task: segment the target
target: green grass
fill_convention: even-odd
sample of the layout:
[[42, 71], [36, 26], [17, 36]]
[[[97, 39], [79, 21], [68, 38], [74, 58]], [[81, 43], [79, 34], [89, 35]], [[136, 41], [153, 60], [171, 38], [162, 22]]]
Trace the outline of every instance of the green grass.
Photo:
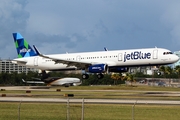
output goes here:
[[[160, 94], [156, 96], [152, 94], [146, 94], [150, 91], [153, 92], [157, 91], [160, 93], [169, 92], [170, 94], [176, 94], [174, 92], [179, 92], [180, 88], [162, 87], [140, 86], [133, 87], [123, 85], [119, 86], [85, 86], [67, 87], [69, 88], [63, 87], [54, 87], [49, 90], [45, 91], [32, 90], [31, 93], [26, 93], [26, 90], [10, 90], [0, 91], [0, 94], [5, 94], [8, 96], [14, 97], [19, 96], [40, 98], [65, 98], [63, 94], [74, 94], [74, 98], [91, 98], [120, 99], [134, 99], [139, 100], [143, 99], [160, 100], [180, 100], [179, 96], [164, 96]], [[67, 105], [64, 103], [23, 103], [21, 104], [20, 115], [21, 120], [30, 120], [34, 119], [39, 120], [66, 120], [67, 110]], [[85, 103], [84, 110], [84, 120], [132, 120], [132, 105], [122, 104], [89, 104]], [[180, 116], [179, 112], [180, 110], [180, 105], [137, 105], [135, 106], [134, 117], [137, 120], [179, 120]], [[9, 102], [0, 102], [0, 120], [18, 120], [18, 107], [20, 103], [16, 102], [11, 103]], [[70, 115], [70, 120], [81, 120], [81, 104], [74, 104], [70, 103], [69, 111]], [[62, 91], [57, 92], [56, 89], [61, 89]], [[100, 91], [89, 91], [91, 90], [102, 90]], [[85, 90], [83, 91], [74, 91], [76, 90]], [[119, 90], [117, 91], [108, 91], [110, 90]]]
[[[21, 104], [20, 115], [20, 119], [23, 120], [53, 120], [66, 120], [67, 112], [67, 105], [65, 104], [53, 103], [23, 103]], [[114, 104], [85, 104], [84, 107], [84, 120], [132, 120], [132, 106], [134, 105]], [[172, 106], [160, 105], [136, 105], [134, 109], [134, 118], [137, 120], [179, 120], [180, 116], [179, 112], [180, 110], [180, 106], [176, 106], [170, 105]], [[0, 103], [0, 111], [1, 115], [0, 116], [0, 120], [17, 120], [18, 118], [18, 114], [19, 108], [18, 110], [19, 103], [10, 103], [2, 102], [4, 103]], [[70, 120], [80, 120], [81, 118], [81, 104], [71, 104], [70, 102], [69, 112], [69, 116]]]

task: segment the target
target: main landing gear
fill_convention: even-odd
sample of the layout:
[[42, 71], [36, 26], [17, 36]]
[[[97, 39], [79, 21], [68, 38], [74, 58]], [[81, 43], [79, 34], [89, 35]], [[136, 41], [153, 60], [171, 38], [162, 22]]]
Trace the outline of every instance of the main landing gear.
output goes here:
[[[98, 79], [102, 79], [104, 76], [102, 73], [98, 73], [97, 76]], [[82, 77], [84, 79], [88, 79], [89, 77], [89, 75], [87, 74], [83, 74]]]
[[84, 79], [88, 79], [89, 77], [89, 75], [87, 74], [83, 74], [82, 77]]
[[97, 78], [100, 79], [101, 79], [105, 76], [104, 75], [100, 73], [101, 74], [97, 74]]

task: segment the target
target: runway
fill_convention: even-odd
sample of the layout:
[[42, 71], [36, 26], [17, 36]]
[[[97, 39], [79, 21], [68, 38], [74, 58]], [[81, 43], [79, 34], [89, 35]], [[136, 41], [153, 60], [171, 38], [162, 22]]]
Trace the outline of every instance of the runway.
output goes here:
[[67, 103], [69, 101], [71, 103], [82, 103], [84, 100], [84, 103], [93, 104], [151, 104], [168, 105], [180, 105], [180, 101], [176, 101], [160, 100], [125, 100], [109, 99], [82, 99], [66, 98], [35, 98], [19, 97], [0, 97], [0, 102], [34, 102], [38, 103], [36, 102], [43, 103], [41, 102], [54, 103]]
[[[95, 99], [92, 98], [88, 99], [89, 98], [83, 99], [83, 96], [81, 96], [81, 98], [70, 97], [66, 97], [62, 98], [63, 95], [58, 94], [56, 97], [52, 98], [52, 97], [49, 93], [46, 98], [46, 95], [42, 96], [44, 97], [39, 97], [41, 95], [36, 95], [37, 97], [34, 96], [30, 94], [24, 94], [20, 95], [16, 94], [14, 96], [11, 92], [10, 94], [3, 96], [3, 94], [0, 98], [0, 102], [32, 102], [39, 103], [43, 102], [52, 103], [67, 103], [68, 101], [71, 103], [82, 103], [84, 100], [84, 103], [89, 104], [149, 104], [168, 105], [180, 105], [180, 101], [176, 100], [157, 100], [151, 99], [153, 100], [148, 99], [144, 99], [144, 100], [139, 98], [135, 99], [131, 99], [127, 98], [128, 99], [120, 98], [121, 99], [117, 98], [114, 99], [110, 98], [111, 99], [107, 98], [103, 99], [99, 98]], [[27, 90], [45, 91], [53, 91], [56, 89], [49, 89], [49, 87], [42, 87], [40, 86], [37, 90], [37, 87], [19, 86], [21, 87], [0, 87], [1, 90], [5, 89], [8, 90]], [[148, 94], [145, 94], [145, 96], [163, 96], [167, 97], [166, 96], [170, 97], [171, 96], [178, 97], [180, 96], [180, 92], [168, 92], [164, 91], [164, 92], [157, 91], [144, 91]], [[132, 91], [124, 90], [62, 90], [61, 92], [68, 91], [68, 92], [72, 91], [75, 92], [75, 91], [79, 93], [80, 92], [88, 91], [95, 92], [109, 92], [110, 94], [116, 92], [122, 93], [127, 92], [132, 92]], [[141, 91], [133, 91], [134, 93], [139, 92]], [[154, 94], [154, 92], [158, 93], [156, 94]], [[144, 92], [143, 90], [142, 92]], [[141, 94], [143, 93], [139, 93]]]

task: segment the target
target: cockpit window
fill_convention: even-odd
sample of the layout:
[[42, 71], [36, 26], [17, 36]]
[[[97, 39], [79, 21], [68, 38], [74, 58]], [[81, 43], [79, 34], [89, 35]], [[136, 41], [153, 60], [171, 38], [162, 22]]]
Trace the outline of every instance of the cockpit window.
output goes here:
[[164, 52], [163, 55], [174, 54], [171, 52]]

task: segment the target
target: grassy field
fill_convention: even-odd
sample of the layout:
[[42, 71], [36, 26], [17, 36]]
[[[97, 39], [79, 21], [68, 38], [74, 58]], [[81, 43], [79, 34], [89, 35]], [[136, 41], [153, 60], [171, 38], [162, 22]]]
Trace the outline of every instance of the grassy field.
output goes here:
[[[47, 97], [56, 98], [65, 98], [63, 94], [74, 94], [74, 98], [90, 98], [121, 99], [134, 99], [139, 100], [143, 99], [160, 100], [180, 100], [179, 92], [180, 88], [164, 87], [137, 86], [133, 87], [121, 85], [122, 86], [87, 86], [67, 87], [69, 88], [63, 87], [54, 87], [49, 90], [41, 90], [43, 91], [36, 90], [32, 90], [31, 93], [26, 93], [26, 90], [8, 90], [0, 91], [1, 94], [6, 94], [7, 98], [9, 96], [14, 97], [18, 96], [29, 97], [36, 97], [49, 98]], [[81, 115], [82, 108], [81, 104], [76, 104], [70, 103], [69, 107], [64, 103], [43, 103], [22, 103], [20, 109], [20, 119], [23, 120], [67, 120], [67, 112], [69, 109], [69, 120], [81, 120]], [[132, 109], [133, 105], [121, 104], [89, 104], [85, 103], [84, 108], [84, 120], [132, 120]], [[147, 105], [149, 104], [141, 105], [137, 104], [134, 108], [134, 119], [139, 120], [179, 120], [180, 116], [179, 112], [180, 108], [180, 105]], [[19, 102], [9, 103], [11, 102], [0, 102], [0, 120], [17, 120], [19, 117], [19, 110], [18, 108], [20, 104]], [[57, 92], [56, 89], [61, 89], [61, 91]], [[164, 95], [164, 93], [168, 94], [170, 95]], [[84, 91], [78, 91], [82, 89]], [[93, 89], [95, 91], [89, 91]]]
[[[20, 108], [20, 119], [23, 120], [66, 120], [67, 118], [67, 105], [65, 104], [51, 103], [22, 103]], [[84, 109], [84, 120], [132, 120], [132, 105], [116, 104], [85, 104]], [[134, 109], [134, 119], [139, 120], [179, 120], [180, 116], [179, 112], [180, 110], [180, 106], [170, 106], [160, 105], [162, 106], [156, 105], [136, 105]], [[0, 120], [17, 120], [19, 117], [19, 103], [9, 103], [3, 102], [5, 103], [0, 103], [0, 111], [1, 115], [0, 116]], [[80, 120], [81, 118], [81, 105], [79, 104], [70, 104], [69, 109], [69, 116], [70, 120]]]

